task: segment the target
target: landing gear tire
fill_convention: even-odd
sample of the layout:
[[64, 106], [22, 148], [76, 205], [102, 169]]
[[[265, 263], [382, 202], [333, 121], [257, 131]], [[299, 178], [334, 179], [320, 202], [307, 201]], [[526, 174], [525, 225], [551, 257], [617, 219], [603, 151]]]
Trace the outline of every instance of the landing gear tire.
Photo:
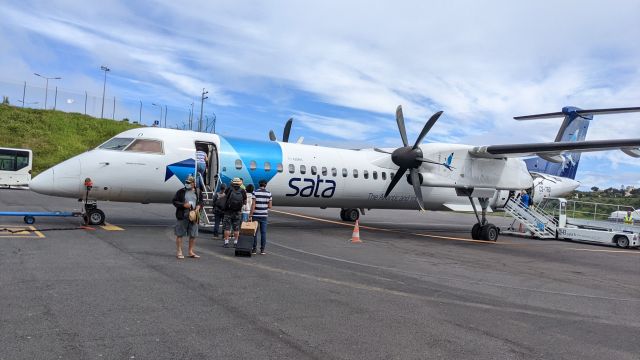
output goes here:
[[348, 221], [347, 220], [345, 216], [345, 210], [347, 209], [341, 209], [340, 212], [340, 219], [344, 221]]
[[619, 238], [618, 236], [617, 243], [618, 247], [624, 248], [628, 248], [629, 244], [629, 241], [627, 237], [625, 236], [620, 236]]
[[480, 224], [476, 223], [472, 228], [471, 233], [472, 239], [477, 240], [481, 239], [480, 238], [480, 232], [481, 228]]
[[480, 228], [480, 237], [482, 240], [493, 241], [493, 242], [497, 241], [499, 235], [499, 231], [497, 227], [495, 225], [491, 224], [486, 224]]
[[106, 217], [103, 211], [100, 210], [96, 208], [96, 209], [89, 210], [85, 216], [84, 217], [85, 222], [89, 225], [100, 225], [104, 224]]
[[360, 213], [358, 209], [354, 209], [350, 208], [352, 209], [345, 209], [343, 210], [344, 214], [343, 220], [346, 221], [350, 222], [354, 222], [358, 220], [360, 215]]

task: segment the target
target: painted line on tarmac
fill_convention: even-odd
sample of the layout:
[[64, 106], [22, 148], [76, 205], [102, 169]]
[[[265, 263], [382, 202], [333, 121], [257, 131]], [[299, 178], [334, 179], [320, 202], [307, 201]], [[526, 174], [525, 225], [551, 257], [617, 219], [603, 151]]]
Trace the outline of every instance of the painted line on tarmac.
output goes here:
[[[434, 238], [453, 241], [471, 242], [475, 243], [511, 245], [515, 243], [496, 242], [481, 240], [476, 240], [456, 237], [452, 237], [422, 233], [405, 232], [400, 230], [390, 229], [375, 227], [364, 225], [359, 225], [360, 229], [364, 229], [377, 231], [412, 235], [416, 236]], [[349, 227], [353, 227], [354, 225], [332, 220], [324, 219], [305, 215], [287, 212], [279, 210], [274, 210], [270, 210], [270, 211], [282, 214], [303, 218], [322, 222], [335, 224]]]
[[0, 238], [44, 238], [46, 237], [43, 233], [39, 231], [33, 226], [24, 227], [20, 226], [10, 226], [0, 225], [0, 228], [4, 228], [9, 229], [17, 232], [7, 232], [9, 233], [0, 232]]
[[[411, 299], [469, 307], [495, 311], [530, 315], [556, 319], [562, 319], [572, 321], [583, 321], [603, 324], [620, 326], [621, 322], [586, 316], [563, 314], [559, 314], [553, 311], [548, 312], [495, 305], [469, 301], [452, 299], [435, 296], [425, 295], [390, 289], [349, 281], [345, 281], [287, 270], [253, 262], [246, 258], [237, 258], [229, 255], [225, 255], [201, 248], [199, 252], [207, 254], [222, 260], [258, 269], [295, 277], [316, 281], [332, 285], [347, 287], [353, 289], [367, 291]], [[615, 299], [622, 301], [640, 301], [640, 299]], [[629, 323], [628, 326], [638, 326], [638, 323]], [[182, 263], [186, 260], [178, 260]]]
[[364, 263], [315, 253], [287, 246], [271, 241], [270, 244], [279, 247], [295, 252], [301, 253], [326, 259], [375, 269], [389, 271], [406, 275], [425, 277], [435, 279], [461, 282], [476, 285], [489, 286], [506, 289], [556, 295], [594, 299], [619, 301], [630, 302], [640, 302], [640, 298], [619, 298], [584, 294], [547, 290], [507, 285], [496, 283], [463, 279], [451, 277], [408, 271], [400, 269]]
[[595, 252], [616, 253], [632, 254], [636, 255], [640, 255], [640, 251], [634, 250], [613, 250], [597, 249], [593, 249], [573, 248], [566, 248], [570, 250], [580, 251]]
[[100, 227], [108, 231], [124, 231], [124, 229], [118, 226], [108, 223], [105, 222], [103, 226], [102, 224]]

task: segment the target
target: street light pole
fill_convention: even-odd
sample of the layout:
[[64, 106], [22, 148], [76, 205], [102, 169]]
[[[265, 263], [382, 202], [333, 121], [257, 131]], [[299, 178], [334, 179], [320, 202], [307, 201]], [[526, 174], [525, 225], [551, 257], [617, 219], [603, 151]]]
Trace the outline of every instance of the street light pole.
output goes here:
[[201, 108], [199, 122], [198, 131], [201, 132], [202, 130], [202, 122], [203, 110], [203, 106], [204, 100], [208, 98], [208, 97], [204, 95], [208, 94], [208, 91], [205, 91], [205, 88], [203, 88], [201, 98]]
[[45, 78], [46, 82], [45, 93], [45, 100], [44, 109], [46, 110], [47, 105], [48, 91], [48, 81], [49, 79], [56, 80], [63, 79], [60, 77], [47, 77], [37, 73], [35, 73], [33, 74], [39, 77], [44, 78]]
[[142, 125], [141, 119], [142, 105], [142, 101], [140, 100], [139, 116], [139, 124]]
[[26, 80], [24, 83], [23, 92], [22, 105], [23, 103], [22, 108], [23, 106], [23, 109], [25, 104], [24, 104], [26, 92]]
[[158, 126], [162, 120], [162, 106], [154, 103], [151, 104], [154, 106], [158, 106], [160, 109], [160, 117], [158, 122]]
[[168, 127], [167, 126], [167, 107], [165, 104], [164, 120], [164, 128]]
[[193, 125], [194, 107], [194, 102], [192, 102], [191, 105], [190, 113], [189, 124], [189, 130], [193, 130]]
[[100, 70], [104, 71], [104, 77], [103, 90], [102, 103], [101, 118], [103, 118], [104, 110], [105, 91], [106, 89], [106, 78], [107, 72], [111, 71], [111, 69], [105, 66], [101, 66]]

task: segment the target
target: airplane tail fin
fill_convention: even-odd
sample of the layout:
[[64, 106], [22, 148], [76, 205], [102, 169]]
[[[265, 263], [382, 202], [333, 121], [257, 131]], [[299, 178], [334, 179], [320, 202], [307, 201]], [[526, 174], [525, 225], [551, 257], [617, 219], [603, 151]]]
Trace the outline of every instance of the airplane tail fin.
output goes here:
[[[516, 117], [513, 119], [520, 120], [531, 120], [564, 117], [564, 120], [555, 138], [554, 142], [575, 142], [584, 141], [591, 121], [594, 115], [626, 113], [631, 112], [640, 112], [640, 107], [617, 108], [584, 110], [574, 107], [568, 106], [563, 108], [561, 112], [549, 113]], [[580, 158], [580, 153], [567, 153], [562, 154], [563, 160], [561, 163], [557, 162], [552, 162], [539, 157], [535, 157], [524, 160], [527, 165], [529, 171], [534, 171], [556, 176], [574, 179], [576, 174]]]

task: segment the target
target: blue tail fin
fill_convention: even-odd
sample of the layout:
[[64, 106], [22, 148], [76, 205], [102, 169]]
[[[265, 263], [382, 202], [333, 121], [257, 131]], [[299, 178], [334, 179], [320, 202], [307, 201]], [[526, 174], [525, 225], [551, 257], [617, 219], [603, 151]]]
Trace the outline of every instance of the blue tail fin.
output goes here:
[[[589, 127], [590, 122], [593, 118], [593, 114], [580, 114], [580, 109], [573, 107], [564, 107], [561, 112], [564, 116], [564, 120], [555, 139], [555, 142], [567, 142], [584, 141]], [[561, 155], [564, 159], [562, 163], [556, 163], [545, 160], [539, 157], [528, 158], [524, 160], [529, 171], [539, 172], [556, 176], [575, 179], [581, 153], [577, 152], [575, 153], [567, 153]]]

